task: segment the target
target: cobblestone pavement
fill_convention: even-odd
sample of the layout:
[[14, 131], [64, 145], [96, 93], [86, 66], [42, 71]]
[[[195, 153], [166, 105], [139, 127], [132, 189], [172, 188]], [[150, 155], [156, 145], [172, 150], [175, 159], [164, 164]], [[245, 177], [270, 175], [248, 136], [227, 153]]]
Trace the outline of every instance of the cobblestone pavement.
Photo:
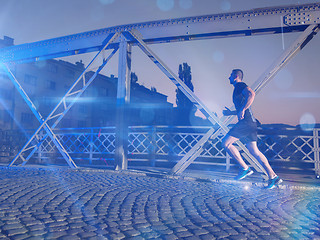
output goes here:
[[320, 239], [320, 191], [317, 187], [309, 188], [280, 188], [267, 190], [258, 185], [253, 184], [249, 186], [245, 184], [196, 181], [181, 179], [159, 178], [130, 173], [116, 172], [108, 170], [81, 170], [42, 168], [9, 168], [1, 167], [0, 172], [0, 239], [138, 239], [300, 239]]

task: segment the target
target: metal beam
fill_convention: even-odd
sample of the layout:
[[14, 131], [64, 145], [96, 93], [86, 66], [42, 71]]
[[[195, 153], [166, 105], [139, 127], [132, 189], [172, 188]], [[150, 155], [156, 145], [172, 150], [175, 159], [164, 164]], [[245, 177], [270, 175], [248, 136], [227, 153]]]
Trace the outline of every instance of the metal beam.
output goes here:
[[[299, 52], [313, 37], [319, 30], [319, 25], [310, 25], [291, 45], [288, 49], [281, 54], [274, 62], [261, 76], [252, 86], [252, 88], [257, 94], [273, 79], [277, 72], [278, 72]], [[203, 150], [203, 145], [211, 138], [216, 138], [220, 132], [219, 129], [215, 131], [209, 130], [195, 146], [189, 150], [188, 154], [187, 154], [175, 165], [171, 171], [172, 174], [177, 174], [181, 173], [200, 155]], [[232, 116], [228, 117], [223, 117], [220, 119], [224, 124], [229, 125], [236, 116]], [[234, 107], [229, 107], [233, 110], [234, 110]]]
[[[52, 131], [52, 130], [45, 121], [41, 115], [37, 110], [35, 106], [27, 94], [17, 80], [11, 71], [8, 66], [7, 67], [4, 63], [0, 63], [0, 64], [3, 69], [7, 74], [10, 79], [31, 110], [41, 124], [43, 124], [43, 127], [47, 134], [51, 139], [63, 157], [69, 165], [72, 168], [76, 168], [76, 166], [72, 159], [60, 142]], [[17, 156], [19, 156], [22, 160], [22, 164], [26, 162], [27, 160], [21, 154], [25, 151], [29, 151], [30, 149], [34, 149], [35, 145], [34, 145], [20, 151]], [[36, 134], [34, 134], [34, 138], [39, 139], [39, 136], [37, 132]], [[9, 164], [10, 167], [13, 164]], [[33, 140], [30, 140], [30, 144], [31, 142]]]
[[[237, 12], [216, 14], [200, 16], [155, 21], [124, 25], [101, 29], [37, 42], [8, 47], [0, 49], [0, 61], [5, 62], [22, 62], [35, 61], [80, 54], [100, 50], [104, 44], [104, 40], [109, 34], [119, 32], [137, 30], [141, 33], [141, 37], [145, 43], [157, 43], [183, 41], [202, 39], [257, 35], [266, 34], [274, 34], [298, 31], [303, 31], [311, 24], [320, 24], [320, 3], [312, 3], [314, 4], [295, 5], [263, 8]], [[108, 45], [108, 48], [113, 48], [119, 43]]]
[[[138, 45], [142, 50], [159, 68], [177, 87], [177, 88], [183, 92], [186, 96], [207, 118], [214, 126], [218, 124], [221, 129], [226, 133], [230, 129], [222, 122], [220, 120], [215, 114], [211, 112], [199, 98], [188, 88], [183, 81], [179, 78], [167, 67], [163, 61], [152, 52], [138, 35], [139, 33], [131, 31], [127, 33], [130, 38], [136, 40]], [[266, 171], [261, 165], [249, 152], [243, 144], [239, 141], [237, 141], [237, 145], [243, 150], [245, 154], [244, 156], [247, 161], [254, 167], [257, 172], [263, 173], [267, 175]], [[184, 168], [186, 168], [186, 164], [182, 164]], [[174, 174], [177, 172], [170, 172]]]
[[[86, 78], [86, 73], [90, 71], [90, 67], [96, 62], [108, 45], [112, 43], [116, 39], [117, 39], [120, 33], [110, 34], [106, 40], [106, 44], [96, 55], [93, 59], [88, 65], [83, 72], [68, 91], [65, 95], [55, 107], [44, 121], [42, 117], [40, 122], [41, 124], [32, 136], [8, 166], [12, 166], [20, 158], [23, 162], [24, 166], [48, 135], [53, 134], [52, 129], [54, 129], [60, 121], [70, 109], [99, 73], [115, 53], [118, 49], [114, 49], [113, 51], [107, 59], [103, 59], [103, 63], [98, 69], [91, 77], [88, 81]], [[52, 140], [68, 163], [70, 167], [75, 168], [77, 167], [71, 158], [57, 139]], [[40, 138], [39, 135], [40, 131], [44, 129], [47, 131], [47, 134]], [[31, 106], [34, 114], [37, 116], [37, 112], [35, 107], [31, 101]], [[27, 153], [29, 155], [25, 158], [23, 155]], [[50, 123], [54, 122], [51, 127], [49, 127]], [[59, 148], [63, 149], [62, 153]], [[26, 96], [23, 98], [28, 100]]]
[[117, 100], [116, 130], [115, 159], [115, 170], [127, 170], [128, 162], [128, 116], [126, 116], [127, 110], [127, 106], [130, 100], [130, 90], [131, 58], [131, 50], [132, 46], [129, 44], [127, 39], [123, 35], [120, 37], [119, 52], [118, 79]]

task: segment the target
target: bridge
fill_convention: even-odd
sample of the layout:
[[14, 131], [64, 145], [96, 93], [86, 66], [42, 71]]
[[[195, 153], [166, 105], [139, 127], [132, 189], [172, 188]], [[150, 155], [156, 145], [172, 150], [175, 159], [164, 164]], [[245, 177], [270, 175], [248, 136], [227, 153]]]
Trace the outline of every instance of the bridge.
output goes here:
[[[115, 134], [115, 170], [126, 169], [128, 165], [128, 126], [125, 120], [124, 111], [130, 96], [130, 84], [129, 77], [131, 70], [131, 59], [132, 47], [139, 47], [154, 63], [189, 99], [204, 115], [213, 125], [172, 169], [171, 174], [178, 174], [184, 171], [203, 151], [204, 144], [210, 139], [216, 139], [219, 135], [224, 134], [228, 131], [228, 124], [232, 121], [232, 117], [219, 119], [174, 73], [152, 50], [150, 46], [153, 44], [235, 37], [248, 37], [258, 35], [278, 34], [294, 32], [301, 32], [299, 36], [265, 71], [251, 87], [258, 94], [287, 63], [301, 50], [308, 44], [319, 30], [320, 18], [319, 3], [310, 4], [274, 7], [237, 12], [182, 18], [125, 25], [102, 29], [31, 43], [18, 45], [0, 49], [0, 58], [1, 66], [13, 83], [38, 120], [40, 125], [9, 165], [10, 166], [17, 164], [25, 165], [36, 151], [40, 148], [44, 141], [49, 138], [72, 169], [78, 167], [54, 131], [57, 125], [95, 78], [107, 64], [117, 51], [119, 51], [119, 58], [117, 104], [117, 124]], [[15, 76], [12, 70], [13, 64], [38, 61], [54, 58], [81, 54], [89, 52], [97, 52], [95, 56], [78, 78], [47, 117], [43, 118]], [[255, 170], [266, 177], [266, 172], [257, 160], [252, 156], [241, 142], [236, 143], [243, 152], [246, 159]], [[92, 66], [98, 63], [100, 67], [96, 70], [94, 75], [87, 79], [85, 74], [93, 70]], [[319, 163], [319, 155], [315, 154], [315, 162]], [[108, 57], [103, 57], [108, 52]]]

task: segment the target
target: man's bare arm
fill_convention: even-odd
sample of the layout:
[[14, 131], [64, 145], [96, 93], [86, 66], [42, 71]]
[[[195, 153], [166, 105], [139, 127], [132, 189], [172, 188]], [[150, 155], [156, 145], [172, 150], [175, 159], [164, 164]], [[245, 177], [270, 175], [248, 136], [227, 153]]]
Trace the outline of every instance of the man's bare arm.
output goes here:
[[223, 111], [223, 114], [224, 116], [237, 115], [237, 112], [235, 110], [233, 111], [226, 107], [225, 108]]
[[255, 97], [255, 93], [251, 88], [247, 87], [242, 92], [245, 98], [245, 101], [241, 109], [238, 114], [239, 121], [240, 119], [241, 121], [244, 117], [245, 110], [246, 110], [251, 106], [253, 102]]

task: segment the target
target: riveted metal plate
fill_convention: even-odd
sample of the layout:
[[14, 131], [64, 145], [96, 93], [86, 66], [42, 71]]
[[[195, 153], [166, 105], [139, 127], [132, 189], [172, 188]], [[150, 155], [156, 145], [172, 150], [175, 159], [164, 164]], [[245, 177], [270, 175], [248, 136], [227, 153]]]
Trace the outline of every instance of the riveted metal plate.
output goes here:
[[300, 12], [296, 13], [288, 14], [284, 16], [284, 24], [289, 26], [302, 25], [319, 24], [320, 22], [320, 11], [309, 11], [307, 12]]

